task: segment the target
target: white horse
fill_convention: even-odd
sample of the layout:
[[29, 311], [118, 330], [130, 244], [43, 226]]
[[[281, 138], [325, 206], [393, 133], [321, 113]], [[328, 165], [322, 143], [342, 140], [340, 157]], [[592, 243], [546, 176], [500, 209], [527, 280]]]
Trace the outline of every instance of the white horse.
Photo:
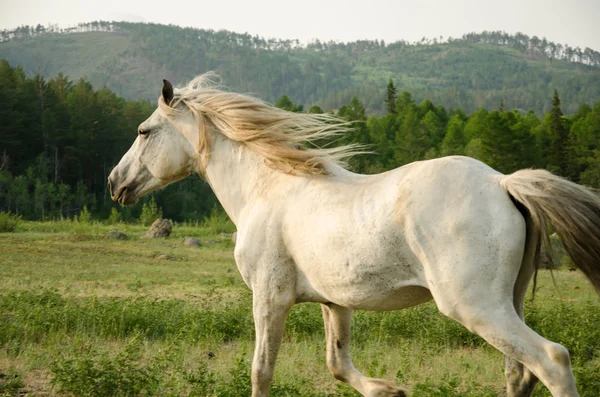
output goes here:
[[345, 127], [331, 116], [292, 113], [274, 108], [252, 97], [221, 91], [211, 81], [211, 74], [195, 78], [188, 86], [175, 90], [165, 79], [158, 109], [140, 125], [137, 139], [108, 178], [112, 199], [123, 204], [135, 203], [141, 196], [195, 172], [203, 176], [238, 229], [235, 260], [245, 283], [252, 289], [256, 340], [252, 369], [252, 397], [267, 396], [288, 313], [295, 302], [321, 302], [325, 325], [328, 368], [335, 378], [347, 382], [364, 396], [406, 396], [405, 391], [390, 381], [366, 377], [354, 368], [349, 351], [352, 313], [354, 309], [397, 310], [434, 299], [441, 312], [465, 326], [505, 354], [508, 396], [529, 396], [539, 378], [556, 397], [579, 396], [565, 347], [542, 338], [522, 321], [525, 291], [537, 267], [541, 241], [546, 242], [549, 222], [560, 237], [573, 260], [600, 292], [600, 200], [586, 189], [541, 170], [522, 170], [506, 177], [473, 158], [454, 157], [418, 162], [381, 174], [368, 176], [351, 173], [339, 165], [339, 160], [353, 153], [354, 147], [321, 149], [309, 147], [303, 143], [339, 133]]

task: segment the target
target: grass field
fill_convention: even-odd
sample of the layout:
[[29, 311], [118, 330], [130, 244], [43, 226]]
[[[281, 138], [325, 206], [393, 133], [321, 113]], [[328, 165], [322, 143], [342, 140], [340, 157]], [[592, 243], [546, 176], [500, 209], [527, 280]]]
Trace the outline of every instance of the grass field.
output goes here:
[[[250, 392], [249, 366], [253, 348], [253, 329], [250, 292], [241, 280], [233, 259], [231, 240], [218, 238], [218, 227], [175, 227], [170, 239], [142, 240], [143, 226], [82, 224], [67, 222], [21, 222], [15, 233], [0, 233], [0, 396], [26, 395], [37, 396], [247, 396]], [[355, 315], [352, 352], [356, 366], [368, 375], [390, 378], [411, 388], [413, 396], [504, 396], [503, 356], [459, 325], [439, 314], [432, 303], [408, 310], [382, 313], [360, 312]], [[541, 271], [536, 300], [527, 304], [527, 320], [535, 330], [569, 348], [582, 397], [600, 396], [600, 301], [580, 272], [555, 271], [556, 288], [548, 271]], [[333, 379], [326, 369], [323, 325], [318, 304], [305, 304], [294, 307], [287, 324], [286, 337], [279, 357], [273, 389], [273, 396], [356, 396], [352, 390]], [[103, 239], [105, 232], [116, 229], [126, 232], [131, 238], [125, 241]], [[196, 249], [182, 245], [183, 237], [198, 237], [204, 242], [214, 240]], [[534, 396], [549, 396], [544, 388], [538, 387]], [[172, 259], [158, 259], [160, 254], [168, 254]]]

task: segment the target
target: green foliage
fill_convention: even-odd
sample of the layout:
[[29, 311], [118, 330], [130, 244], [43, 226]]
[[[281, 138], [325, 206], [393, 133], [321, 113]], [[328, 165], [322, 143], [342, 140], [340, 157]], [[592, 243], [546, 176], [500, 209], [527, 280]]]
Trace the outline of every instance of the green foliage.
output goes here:
[[[426, 39], [412, 43], [401, 41], [387, 44], [377, 40], [363, 40], [349, 43], [317, 42], [302, 46], [295, 40], [276, 40], [224, 31], [215, 31], [145, 23], [96, 22], [81, 26], [90, 30], [86, 33], [63, 35], [53, 32], [33, 34], [34, 30], [20, 29], [18, 37], [0, 45], [0, 58], [6, 58], [28, 70], [36, 70], [36, 59], [50, 59], [48, 75], [64, 73], [77, 80], [82, 77], [98, 88], [107, 87], [125, 98], [142, 98], [154, 102], [157, 95], [153, 74], [140, 72], [148, 63], [162, 66], [168, 75], [176, 76], [180, 85], [203, 71], [219, 69], [228, 87], [237, 92], [259, 92], [264, 99], [272, 103], [285, 94], [302, 103], [318, 103], [323, 109], [337, 109], [356, 95], [360, 97], [369, 112], [385, 112], [381, 99], [386, 96], [386, 85], [391, 79], [420, 99], [428, 98], [451, 108], [462, 108], [470, 112], [481, 106], [496, 109], [502, 97], [507, 108], [532, 109], [541, 114], [551, 108], [539, 98], [552, 95], [553, 87], [572, 100], [567, 112], [575, 112], [580, 103], [596, 100], [599, 96], [598, 69], [600, 54], [590, 49], [575, 49], [522, 34], [510, 35], [504, 32], [471, 33], [445, 42]], [[100, 54], [92, 49], [100, 47], [105, 50]], [[53, 128], [60, 129], [58, 116]]]
[[224, 211], [217, 206], [214, 206], [209, 216], [204, 218], [202, 222], [201, 227], [208, 231], [212, 234], [216, 235], [223, 232], [228, 233], [232, 233], [236, 231], [235, 226]]
[[113, 225], [115, 225], [122, 222], [122, 218], [121, 213], [117, 210], [118, 209], [114, 207], [111, 209], [111, 213], [108, 219], [107, 220], [108, 224]]
[[278, 108], [292, 112], [302, 112], [303, 110], [303, 105], [297, 105], [292, 102], [287, 95], [282, 95], [277, 102], [276, 102], [274, 106]]
[[139, 220], [142, 225], [147, 226], [151, 225], [155, 220], [163, 216], [162, 210], [157, 204], [155, 200], [154, 196], [151, 196], [150, 200], [143, 205], [142, 210]]
[[430, 381], [425, 382], [427, 383], [419, 383], [414, 387], [412, 396], [417, 397], [496, 397], [497, 393], [492, 389], [488, 387], [482, 387], [475, 385], [470, 386], [465, 390], [460, 390], [457, 378], [446, 378], [442, 379], [445, 383]]
[[231, 381], [225, 384], [218, 394], [221, 397], [234, 397], [244, 395], [252, 395], [251, 384], [251, 369], [250, 364], [246, 357], [242, 356], [236, 360], [236, 364], [231, 370]]
[[156, 302], [154, 299], [100, 299], [92, 298], [80, 299], [63, 297], [54, 291], [44, 290], [40, 292], [16, 292], [0, 296], [0, 313], [7, 312], [12, 313], [11, 321], [0, 328], [0, 344], [29, 341], [40, 341], [54, 333], [98, 335], [108, 338], [128, 338], [137, 336], [153, 340], [168, 340], [172, 338], [193, 342], [199, 339], [206, 339], [226, 341], [249, 338], [253, 335], [250, 297], [228, 298], [225, 305], [209, 305], [215, 297], [207, 296], [203, 307], [175, 299]]
[[[130, 133], [152, 110], [152, 105], [141, 101], [125, 101], [106, 89], [94, 91], [90, 82], [83, 80], [72, 82], [62, 74], [51, 80], [36, 76], [28, 78], [22, 69], [12, 67], [5, 61], [0, 61], [0, 99], [7, 105], [0, 108], [0, 117], [7, 122], [0, 124], [0, 211], [11, 212], [25, 219], [62, 219], [75, 217], [80, 208], [87, 208], [80, 218], [83, 224], [89, 219], [108, 219], [108, 223], [141, 221], [146, 226], [162, 215], [177, 222], [188, 220], [200, 221], [213, 231], [234, 232], [234, 226], [223, 213], [210, 213], [218, 201], [208, 186], [197, 174], [155, 193], [150, 201], [141, 200], [138, 204], [115, 210], [105, 187], [106, 175], [131, 144]], [[540, 120], [534, 112], [523, 113], [521, 101], [518, 109], [503, 108], [499, 111], [488, 111], [482, 108], [469, 115], [459, 109], [450, 111], [432, 102], [436, 97], [432, 91], [420, 104], [406, 89], [397, 95], [393, 80], [387, 74], [380, 87], [387, 85], [387, 92], [376, 89], [359, 91], [360, 95], [347, 91], [336, 99], [337, 116], [347, 120], [352, 129], [334, 141], [317, 143], [330, 146], [353, 143], [365, 145], [374, 152], [349, 159], [349, 169], [361, 173], [379, 173], [415, 161], [450, 155], [465, 155], [477, 158], [505, 174], [527, 167], [546, 168], [570, 179], [596, 188], [600, 188], [600, 104], [577, 106], [575, 114], [564, 116], [562, 107], [574, 108], [561, 102], [557, 91], [550, 97], [538, 90], [536, 100], [550, 111]], [[313, 88], [332, 93], [345, 70], [339, 70], [332, 82], [316, 81]], [[281, 95], [276, 105], [291, 111], [302, 111], [303, 105], [295, 104], [287, 95]], [[384, 106], [388, 109], [384, 116], [368, 115], [368, 109], [380, 109]], [[407, 46], [385, 46], [386, 51], [405, 51]], [[333, 46], [330, 53], [343, 58], [343, 49]], [[153, 30], [156, 26], [142, 27], [132, 24], [126, 28]], [[381, 50], [381, 43], [371, 43], [373, 52]], [[309, 111], [319, 113], [324, 110], [315, 104]], [[414, 51], [417, 55], [428, 46], [418, 45]], [[176, 32], [175, 28], [160, 27], [162, 32]], [[448, 43], [448, 54], [458, 44]], [[285, 69], [286, 80], [294, 69]], [[502, 95], [504, 105], [511, 104], [507, 97]], [[378, 87], [377, 83], [369, 82], [369, 88]], [[452, 98], [461, 96], [455, 92]]]
[[397, 90], [391, 78], [390, 77], [386, 90], [386, 99], [385, 99], [387, 114], [394, 114], [396, 113], [395, 108], [395, 106], [397, 98]]
[[86, 205], [85, 204], [79, 214], [79, 218], [78, 219], [80, 223], [90, 223], [91, 221], [91, 214], [88, 209]]
[[11, 366], [4, 374], [0, 369], [0, 396], [5, 397], [16, 397], [21, 395], [19, 391], [24, 385], [23, 381], [19, 372], [15, 368]]
[[[25, 381], [42, 372], [54, 378], [55, 392], [68, 395], [108, 395], [223, 396], [246, 395], [249, 386], [250, 360], [254, 336], [251, 295], [235, 271], [230, 249], [217, 251], [224, 243], [198, 249], [177, 248], [178, 261], [165, 263], [152, 259], [155, 252], [176, 250], [168, 241], [152, 242], [136, 238], [146, 229], [140, 225], [122, 225], [131, 238], [128, 242], [103, 240], [103, 233], [115, 228], [100, 222], [84, 224], [66, 220], [47, 222], [22, 221], [17, 234], [6, 235], [1, 240], [3, 282], [0, 297], [0, 346], [8, 364], [16, 363], [24, 373], [18, 377]], [[439, 313], [434, 304], [430, 303], [394, 313], [357, 311], [354, 316], [352, 349], [357, 367], [365, 373], [379, 377], [394, 378], [418, 396], [489, 396], [503, 394], [502, 356], [481, 339]], [[537, 300], [526, 302], [526, 319], [531, 327], [549, 339], [564, 344], [569, 350], [582, 397], [599, 396], [600, 308], [590, 287], [579, 284], [585, 279], [577, 272], [559, 271], [555, 273], [560, 290], [555, 291], [548, 271], [541, 270]], [[294, 306], [288, 318], [278, 374], [271, 395], [317, 397], [336, 396], [357, 397], [357, 393], [328, 376], [324, 360], [322, 315], [319, 305], [308, 303]], [[68, 231], [76, 225], [97, 242], [72, 242]], [[178, 238], [204, 232], [195, 225], [177, 225], [173, 232]], [[537, 387], [536, 396], [550, 396], [544, 388]], [[217, 252], [226, 264], [215, 264]], [[46, 265], [36, 270], [41, 259]], [[71, 269], [66, 275], [62, 267]]]
[[73, 358], [61, 358], [52, 364], [51, 369], [54, 375], [52, 382], [59, 386], [60, 391], [79, 396], [99, 397], [122, 396], [149, 396], [156, 395], [159, 379], [155, 371], [140, 364], [140, 346], [134, 338], [127, 346], [114, 357], [109, 357], [106, 353], [98, 357], [92, 349], [88, 348], [81, 351]]
[[[102, 397], [167, 395], [171, 396], [186, 395], [192, 397], [230, 397], [249, 396], [251, 392], [250, 362], [244, 354], [237, 358], [228, 375], [215, 373], [207, 362], [201, 361], [195, 370], [188, 370], [181, 361], [181, 349], [177, 341], [170, 345], [170, 350], [151, 357], [143, 357], [142, 350], [143, 346], [137, 338], [131, 338], [123, 349], [114, 354], [97, 351], [89, 346], [76, 347], [69, 356], [62, 355], [52, 363], [51, 370], [53, 374], [52, 383], [56, 385], [61, 392], [79, 396]], [[301, 395], [308, 397], [326, 397], [325, 394], [310, 390], [309, 382], [305, 379], [299, 378], [293, 381], [273, 384], [270, 395], [274, 397], [293, 397]]]
[[14, 232], [20, 221], [20, 217], [15, 215], [10, 212], [0, 212], [0, 233]]

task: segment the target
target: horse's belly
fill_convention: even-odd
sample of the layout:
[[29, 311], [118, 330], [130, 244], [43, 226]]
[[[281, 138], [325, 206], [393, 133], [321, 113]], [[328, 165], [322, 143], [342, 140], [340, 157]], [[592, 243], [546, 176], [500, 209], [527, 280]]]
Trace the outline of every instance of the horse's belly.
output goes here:
[[356, 257], [317, 266], [299, 267], [297, 287], [298, 301], [315, 301], [323, 303], [331, 302], [348, 308], [371, 310], [396, 310], [416, 305], [432, 299], [417, 263], [393, 262], [388, 265], [384, 265], [356, 260]]

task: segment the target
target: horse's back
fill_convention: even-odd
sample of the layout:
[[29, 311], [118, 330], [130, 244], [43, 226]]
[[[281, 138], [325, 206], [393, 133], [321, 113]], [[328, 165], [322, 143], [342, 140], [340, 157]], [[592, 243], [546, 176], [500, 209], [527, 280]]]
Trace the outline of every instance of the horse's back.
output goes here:
[[[324, 180], [324, 184], [314, 183], [300, 195], [298, 202], [291, 204], [283, 228], [290, 253], [297, 266], [302, 287], [325, 297], [324, 299], [354, 307], [369, 308], [395, 308], [417, 303], [428, 297], [419, 290], [430, 288], [431, 282], [446, 274], [456, 273], [461, 264], [451, 259], [465, 262], [467, 256], [481, 257], [488, 251], [504, 251], [503, 242], [493, 241], [508, 231], [515, 236], [514, 224], [520, 215], [496, 180], [500, 174], [479, 161], [463, 157], [449, 157], [441, 159], [419, 162], [378, 175], [340, 182]], [[390, 302], [387, 296], [394, 296], [398, 303]], [[407, 295], [415, 296], [414, 303]]]

